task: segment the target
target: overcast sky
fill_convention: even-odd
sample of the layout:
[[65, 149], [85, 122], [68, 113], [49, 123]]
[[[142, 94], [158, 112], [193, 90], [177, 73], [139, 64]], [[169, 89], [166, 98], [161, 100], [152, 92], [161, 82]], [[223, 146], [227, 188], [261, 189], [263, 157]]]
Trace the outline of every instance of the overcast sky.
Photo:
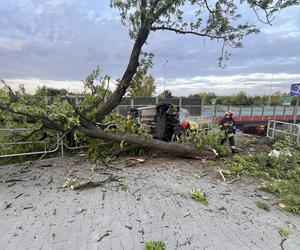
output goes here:
[[[4, 79], [14, 85], [23, 83], [28, 90], [36, 89], [37, 84], [55, 87], [65, 87], [72, 91], [79, 91], [83, 88], [81, 82], [98, 64], [104, 73], [116, 78], [121, 77], [127, 64], [133, 41], [129, 40], [127, 28], [121, 25], [117, 11], [109, 8], [109, 0], [0, 0], [0, 78]], [[197, 93], [201, 91], [208, 91], [220, 94], [230, 94], [242, 90], [250, 94], [268, 94], [272, 91], [288, 91], [291, 83], [300, 82], [300, 6], [283, 11], [275, 21], [272, 27], [261, 24], [250, 10], [246, 13], [247, 18], [261, 28], [261, 34], [247, 37], [244, 41], [244, 48], [235, 50], [225, 69], [218, 68], [218, 60], [221, 50], [220, 45], [207, 39], [190, 36], [180, 36], [166, 32], [151, 33], [146, 50], [155, 54], [154, 66], [151, 72], [156, 79], [159, 94], [163, 89], [163, 64], [167, 59], [166, 70], [166, 89], [170, 89], [174, 95], [187, 95]]]

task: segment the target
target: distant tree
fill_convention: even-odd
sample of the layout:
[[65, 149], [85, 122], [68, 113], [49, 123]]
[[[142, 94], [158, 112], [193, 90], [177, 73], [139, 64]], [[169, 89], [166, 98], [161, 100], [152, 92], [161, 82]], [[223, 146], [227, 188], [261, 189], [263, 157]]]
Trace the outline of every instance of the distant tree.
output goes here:
[[216, 99], [217, 97], [215, 93], [209, 92], [208, 93], [204, 92], [202, 93], [200, 93], [200, 95], [203, 99], [203, 103], [208, 105], [211, 104], [212, 104], [212, 99]]
[[154, 94], [156, 89], [155, 79], [151, 74], [150, 76], [146, 76], [143, 82], [143, 88], [144, 88], [143, 92], [143, 96], [150, 97]]
[[[214, 93], [208, 93], [204, 92], [195, 94], [189, 96], [190, 98], [201, 97], [204, 99], [204, 104], [206, 105], [210, 105], [213, 98], [217, 99], [216, 105], [235, 106], [259, 106], [268, 105], [269, 103], [269, 99], [271, 100], [270, 105], [273, 106], [281, 106], [282, 104], [282, 97], [290, 94], [286, 93], [283, 93], [278, 91], [272, 94], [271, 97], [269, 95], [265, 95], [261, 96], [260, 95], [250, 96], [245, 93], [246, 92], [241, 91], [236, 94], [227, 96], [218, 96]], [[296, 97], [292, 98], [291, 104], [293, 107], [296, 103]]]
[[292, 97], [291, 105], [294, 106], [296, 106], [297, 98], [296, 97]]
[[139, 82], [137, 82], [130, 87], [129, 92], [129, 96], [132, 97], [152, 97], [155, 92], [156, 86], [155, 82], [155, 78], [151, 75], [143, 77]]
[[228, 106], [233, 105], [233, 96], [219, 96], [218, 95], [216, 104], [224, 105]]
[[201, 97], [200, 94], [196, 93], [198, 94], [191, 94], [187, 97], [190, 98], [200, 98]]
[[262, 101], [264, 101], [262, 96], [261, 96], [255, 95], [257, 96], [253, 96], [252, 99], [252, 105], [255, 106], [260, 106], [264, 105], [264, 102]]
[[45, 86], [39, 87], [37, 87], [37, 89], [35, 93], [36, 96], [63, 96], [67, 94], [68, 93], [66, 89], [59, 89], [48, 87], [44, 85]]
[[282, 93], [279, 91], [276, 92], [272, 94], [270, 99], [271, 99], [270, 105], [274, 106], [278, 106], [282, 105], [282, 99], [283, 93]]
[[159, 97], [160, 98], [173, 98], [172, 92], [170, 90], [166, 90], [160, 94]]
[[246, 93], [242, 91], [233, 96], [232, 101], [232, 105], [242, 105], [246, 106], [250, 104], [249, 101], [249, 99]]

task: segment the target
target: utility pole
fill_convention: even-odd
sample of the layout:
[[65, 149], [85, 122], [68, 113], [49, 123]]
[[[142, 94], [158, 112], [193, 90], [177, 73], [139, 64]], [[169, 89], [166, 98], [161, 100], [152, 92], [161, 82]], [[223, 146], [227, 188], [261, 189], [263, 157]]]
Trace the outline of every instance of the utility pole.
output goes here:
[[165, 87], [166, 80], [165, 82], [166, 74], [166, 68], [165, 70], [166, 65], [168, 62], [168, 61], [167, 59], [165, 63], [163, 63], [164, 78], [164, 85], [163, 94], [164, 100], [166, 98]]

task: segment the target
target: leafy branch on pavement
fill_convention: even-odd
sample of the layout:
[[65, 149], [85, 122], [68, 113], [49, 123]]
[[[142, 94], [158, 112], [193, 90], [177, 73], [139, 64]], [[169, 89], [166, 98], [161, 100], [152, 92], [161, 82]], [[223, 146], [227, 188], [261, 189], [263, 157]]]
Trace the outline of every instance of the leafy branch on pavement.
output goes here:
[[148, 250], [166, 250], [166, 245], [165, 243], [161, 241], [157, 241], [147, 240], [145, 244], [145, 249]]
[[204, 205], [208, 205], [208, 200], [206, 194], [204, 192], [197, 188], [192, 188], [189, 190], [189, 194], [192, 199], [197, 201], [203, 204]]
[[272, 193], [277, 196], [277, 202], [279, 207], [285, 210], [300, 214], [300, 152], [295, 145], [291, 145], [289, 141], [284, 142], [278, 142], [274, 144], [273, 148], [279, 150], [280, 154], [278, 157], [271, 155], [260, 154], [243, 156], [234, 156], [230, 164], [229, 172], [237, 174], [247, 174], [263, 180], [263, 181], [259, 188], [264, 191]]

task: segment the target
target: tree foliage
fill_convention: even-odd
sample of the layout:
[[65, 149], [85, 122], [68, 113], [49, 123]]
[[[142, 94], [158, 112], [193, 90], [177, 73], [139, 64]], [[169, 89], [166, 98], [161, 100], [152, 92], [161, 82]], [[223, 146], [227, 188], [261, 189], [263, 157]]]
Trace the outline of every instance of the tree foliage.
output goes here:
[[99, 66], [97, 66], [95, 70], [93, 70], [82, 82], [84, 83], [85, 93], [83, 94], [90, 94], [93, 96], [99, 96], [101, 97], [106, 94], [107, 91], [109, 91], [109, 85], [111, 78], [107, 75], [103, 75], [102, 77], [101, 71]]
[[[99, 76], [100, 72], [98, 68], [90, 74], [85, 81], [89, 83], [85, 85], [92, 90], [87, 92], [82, 101], [76, 105], [73, 99], [66, 96], [62, 97], [60, 90], [45, 87], [39, 88], [35, 95], [28, 94], [21, 85], [19, 90], [14, 92], [3, 80], [4, 88], [0, 88], [0, 121], [1, 127], [12, 128], [26, 128], [28, 131], [17, 136], [15, 133], [8, 133], [1, 137], [3, 146], [4, 141], [17, 142], [17, 141], [28, 140], [38, 141], [47, 134], [49, 138], [55, 135], [51, 130], [58, 131], [63, 135], [69, 131], [74, 131], [83, 125], [88, 126], [93, 124], [99, 109], [99, 105], [104, 102], [105, 97], [108, 93], [108, 88], [104, 85], [108, 85], [109, 78]], [[9, 153], [8, 148], [0, 148], [1, 152]], [[20, 152], [18, 148], [12, 146], [11, 151]], [[44, 96], [44, 94], [49, 94], [49, 89], [54, 96]], [[100, 84], [96, 81], [99, 77], [101, 79]], [[30, 150], [33, 148], [27, 147], [26, 150]], [[45, 139], [50, 143], [54, 141]]]
[[243, 21], [239, 6], [246, 3], [262, 21], [262, 13], [266, 23], [270, 23], [281, 10], [293, 5], [299, 4], [299, 0], [257, 0], [242, 0], [238, 2], [231, 0], [219, 0], [215, 1], [201, 0], [110, 0], [111, 6], [119, 9], [122, 23], [129, 27], [129, 35], [134, 41], [128, 64], [113, 93], [109, 93], [108, 87], [111, 78], [102, 75], [99, 68], [92, 72], [83, 82], [87, 90], [84, 99], [78, 105], [69, 99], [62, 99], [58, 94], [52, 98], [40, 98], [27, 94], [22, 86], [17, 92], [12, 91], [2, 80], [5, 88], [0, 90], [0, 108], [1, 122], [8, 127], [18, 127], [22, 125], [40, 131], [44, 128], [64, 132], [75, 131], [93, 137], [120, 142], [125, 139], [133, 144], [144, 145], [148, 147], [156, 147], [162, 150], [172, 150], [184, 154], [195, 152], [193, 147], [167, 144], [155, 141], [151, 142], [146, 138], [138, 136], [114, 135], [109, 131], [103, 131], [106, 126], [103, 121], [119, 104], [122, 98], [134, 82], [142, 79], [146, 75], [144, 70], [151, 66], [153, 55], [141, 52], [151, 32], [165, 31], [174, 32], [180, 35], [192, 35], [222, 42], [220, 62], [229, 57], [228, 48], [237, 48], [242, 47], [242, 41], [245, 36], [258, 33], [258, 29], [248, 22]]
[[246, 174], [254, 176], [263, 180], [263, 182], [260, 186], [261, 190], [273, 193], [278, 196], [278, 204], [285, 210], [300, 214], [300, 190], [299, 186], [300, 180], [300, 155], [298, 146], [291, 143], [290, 139], [274, 144], [274, 148], [280, 151], [280, 155], [278, 157], [270, 155], [270, 156], [262, 154], [252, 154], [245, 156], [233, 156], [228, 173], [242, 174]]
[[299, 4], [297, 0], [274, 1], [258, 0], [243, 0], [238, 2], [234, 1], [220, 0], [216, 1], [202, 0], [111, 0], [111, 6], [119, 9], [122, 23], [129, 27], [129, 34], [132, 39], [137, 39], [140, 34], [144, 29], [148, 31], [168, 31], [183, 35], [188, 34], [202, 37], [206, 37], [212, 40], [216, 39], [222, 41], [223, 45], [220, 61], [227, 58], [229, 54], [223, 49], [226, 47], [237, 48], [242, 46], [242, 41], [244, 37], [250, 34], [259, 32], [258, 28], [248, 22], [243, 21], [239, 5], [247, 4], [254, 12], [257, 17], [263, 22], [271, 24], [278, 12], [292, 5]]
[[125, 25], [129, 27], [129, 35], [134, 41], [131, 53], [127, 67], [114, 92], [104, 105], [101, 108], [96, 121], [100, 121], [118, 105], [130, 86], [131, 82], [137, 71], [140, 61], [140, 57], [143, 47], [147, 41], [150, 34], [157, 31], [165, 31], [174, 32], [180, 35], [193, 35], [223, 42], [219, 62], [221, 63], [229, 57], [229, 52], [226, 48], [238, 48], [243, 46], [242, 42], [245, 36], [252, 34], [256, 34], [260, 31], [255, 26], [247, 21], [243, 20], [241, 12], [241, 5], [248, 5], [260, 20], [270, 24], [278, 13], [282, 10], [290, 6], [299, 4], [299, 0], [279, 0], [275, 1], [267, 0], [261, 0], [257, 1], [251, 0], [232, 1], [222, 0], [213, 1], [205, 0], [110, 0], [111, 6], [117, 8], [120, 13], [121, 22]]

